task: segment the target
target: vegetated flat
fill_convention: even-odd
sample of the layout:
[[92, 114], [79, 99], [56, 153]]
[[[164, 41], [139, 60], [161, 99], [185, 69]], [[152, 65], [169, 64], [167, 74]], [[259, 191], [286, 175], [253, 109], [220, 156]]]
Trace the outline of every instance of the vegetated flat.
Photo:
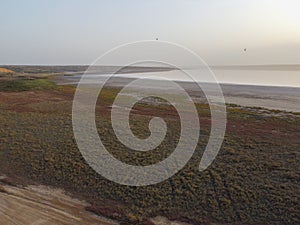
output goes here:
[[[90, 168], [82, 157], [76, 145], [72, 128], [72, 104], [75, 88], [71, 86], [62, 86], [50, 89], [48, 85], [38, 89], [33, 85], [25, 91], [19, 89], [0, 92], [0, 172], [24, 184], [37, 183], [62, 188], [78, 198], [83, 199], [92, 204], [86, 209], [100, 215], [114, 219], [124, 224], [150, 224], [152, 218], [160, 216], [193, 224], [296, 224], [300, 222], [298, 213], [300, 195], [299, 191], [300, 167], [299, 163], [300, 131], [300, 123], [299, 114], [259, 108], [252, 108], [235, 105], [227, 105], [228, 116], [227, 131], [223, 145], [216, 159], [208, 169], [202, 172], [198, 172], [198, 166], [209, 136], [211, 119], [208, 105], [204, 101], [196, 104], [200, 118], [201, 136], [194, 155], [188, 164], [178, 173], [171, 178], [159, 184], [143, 187], [132, 187], [116, 184], [105, 179]], [[131, 116], [132, 132], [143, 139], [149, 135], [148, 125], [149, 119], [155, 116], [164, 118], [168, 126], [166, 138], [159, 147], [150, 152], [132, 152], [117, 140], [111, 125], [110, 117], [111, 107], [120, 87], [108, 87], [101, 92], [96, 108], [96, 121], [99, 135], [107, 149], [118, 159], [133, 165], [149, 165], [166, 158], [175, 148], [180, 134], [180, 122], [175, 108], [167, 104], [154, 104], [151, 100], [142, 102], [134, 106]], [[197, 92], [192, 93], [196, 98]]]

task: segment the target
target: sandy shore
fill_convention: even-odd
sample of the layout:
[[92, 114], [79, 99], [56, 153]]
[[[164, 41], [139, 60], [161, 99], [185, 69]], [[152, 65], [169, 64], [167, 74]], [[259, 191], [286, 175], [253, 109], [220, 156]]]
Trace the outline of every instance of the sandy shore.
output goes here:
[[[290, 87], [266, 86], [249, 85], [229, 84], [220, 84], [226, 103], [231, 104], [235, 104], [247, 107], [261, 107], [276, 110], [281, 110], [291, 112], [300, 112], [300, 88]], [[199, 92], [199, 87], [195, 83], [187, 82], [181, 82], [177, 81], [178, 85], [179, 84], [192, 94], [192, 96], [197, 102], [202, 101], [205, 99], [202, 93]], [[114, 87], [123, 87], [134, 79], [130, 78], [122, 77], [115, 77], [107, 83], [107, 86]], [[77, 85], [81, 77], [80, 75], [68, 77], [64, 76], [57, 79], [56, 80], [57, 83], [62, 85], [66, 84]], [[153, 81], [153, 87], [160, 89], [165, 89], [171, 91], [168, 87], [163, 86], [160, 82]], [[144, 87], [136, 87], [144, 89], [149, 87], [145, 85]], [[91, 81], [94, 81], [92, 74], [90, 77]], [[103, 76], [103, 80], [106, 78]], [[205, 84], [209, 86], [211, 84]]]
[[[26, 187], [10, 185], [0, 181], [0, 224], [11, 225], [51, 225], [55, 224], [60, 225], [60, 224], [69, 225], [83, 225], [81, 224], [90, 225], [100, 224], [107, 225], [115, 225], [119, 223], [102, 217], [100, 217], [86, 211], [85, 208], [88, 204], [87, 203], [70, 197], [63, 192], [63, 190], [55, 189], [45, 186], [30, 186]], [[1, 177], [3, 181], [6, 177]]]
[[[90, 205], [83, 201], [70, 197], [61, 189], [56, 189], [48, 186], [40, 185], [23, 186], [10, 184], [10, 182], [6, 182], [6, 176], [0, 176], [0, 224], [11, 225], [84, 225], [118, 225], [119, 222], [103, 217], [94, 214], [85, 210], [85, 208]], [[155, 225], [190, 225], [186, 223], [175, 221], [171, 221], [166, 218], [161, 216], [158, 216], [154, 218], [149, 218], [148, 223]]]

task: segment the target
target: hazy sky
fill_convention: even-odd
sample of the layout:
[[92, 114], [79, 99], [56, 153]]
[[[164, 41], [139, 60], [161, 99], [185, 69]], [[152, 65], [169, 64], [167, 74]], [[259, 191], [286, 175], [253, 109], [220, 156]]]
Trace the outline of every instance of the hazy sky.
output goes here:
[[[159, 0], [47, 0], [28, 0], [24, 1], [10, 0], [0, 0], [0, 64], [89, 64], [97, 57], [113, 47], [128, 42], [153, 39], [157, 37], [161, 40], [175, 42], [185, 46], [196, 52], [209, 64], [257, 64], [280, 63], [300, 63], [300, 1], [296, 0]], [[242, 50], [247, 47], [246, 53]]]

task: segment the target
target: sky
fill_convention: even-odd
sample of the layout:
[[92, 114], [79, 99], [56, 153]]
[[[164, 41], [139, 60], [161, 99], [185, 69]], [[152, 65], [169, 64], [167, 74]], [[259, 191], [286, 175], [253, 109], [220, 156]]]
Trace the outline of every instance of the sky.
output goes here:
[[28, 0], [24, 1], [10, 0], [0, 0], [0, 64], [33, 64], [37, 65], [90, 64], [99, 56], [112, 48], [129, 42], [145, 40], [153, 40], [157, 37], [161, 40], [172, 42], [185, 46], [195, 52], [210, 65], [247, 64], [300, 64], [300, 0], [209, 0], [86, 0]]

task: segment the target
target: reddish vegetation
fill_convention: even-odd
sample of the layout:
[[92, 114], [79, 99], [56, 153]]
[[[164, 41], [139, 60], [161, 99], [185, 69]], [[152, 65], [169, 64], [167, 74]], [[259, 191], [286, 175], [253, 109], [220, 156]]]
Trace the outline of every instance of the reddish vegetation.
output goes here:
[[12, 92], [0, 92], [0, 104], [5, 105], [5, 109], [7, 109], [19, 112], [38, 112], [40, 111], [33, 108], [29, 106], [32, 104], [39, 103], [55, 102], [70, 101], [73, 99], [74, 89], [70, 87], [66, 87], [59, 91], [52, 90], [46, 91], [48, 90], [40, 91], [34, 91]]
[[[79, 153], [73, 137], [71, 123], [72, 102], [74, 91], [73, 87], [64, 87], [58, 90], [31, 91], [21, 92], [0, 92], [1, 119], [0, 124], [3, 128], [1, 132], [0, 141], [2, 149], [0, 156], [0, 171], [13, 174], [28, 180], [64, 188], [75, 195], [92, 203], [87, 209], [98, 214], [107, 216], [120, 220], [125, 224], [152, 224], [148, 218], [160, 215], [165, 216], [171, 219], [199, 224], [213, 223], [262, 224], [270, 223], [279, 224], [297, 224], [296, 214], [297, 204], [296, 188], [299, 177], [299, 167], [297, 160], [299, 156], [300, 136], [299, 116], [287, 114], [281, 117], [270, 111], [262, 112], [236, 107], [229, 107], [226, 138], [217, 158], [209, 169], [199, 174], [197, 169], [201, 152], [205, 146], [205, 138], [199, 144], [195, 158], [184, 169], [169, 180], [155, 186], [134, 188], [117, 185], [98, 175], [87, 166]], [[147, 118], [154, 116], [166, 117], [174, 122], [178, 116], [174, 108], [165, 106], [159, 108], [146, 104], [137, 104], [131, 115], [143, 115]], [[201, 130], [206, 138], [209, 132], [210, 124], [210, 117], [206, 105], [199, 105], [199, 112], [201, 120]], [[104, 126], [109, 118], [112, 102], [110, 98], [104, 102], [98, 102], [96, 111], [104, 117]], [[118, 150], [120, 146], [112, 139], [107, 139], [108, 143], [114, 150]], [[101, 131], [107, 136], [111, 133], [108, 126]], [[143, 133], [146, 129], [141, 125], [136, 129]], [[174, 125], [174, 133], [179, 128]], [[105, 97], [110, 97], [108, 92]], [[166, 149], [171, 147], [167, 144]]]

